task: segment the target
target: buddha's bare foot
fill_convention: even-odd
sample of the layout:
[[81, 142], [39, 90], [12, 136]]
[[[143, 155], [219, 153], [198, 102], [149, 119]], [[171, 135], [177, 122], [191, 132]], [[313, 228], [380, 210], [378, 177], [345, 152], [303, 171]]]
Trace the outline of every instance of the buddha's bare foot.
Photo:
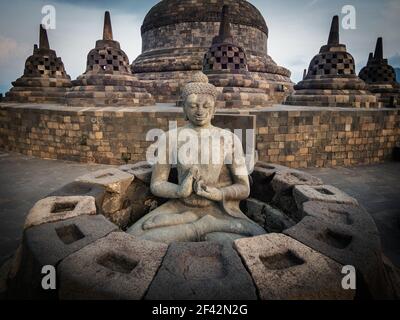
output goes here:
[[196, 221], [200, 218], [193, 212], [191, 211], [187, 211], [180, 214], [160, 214], [156, 216], [151, 218], [143, 223], [143, 230], [148, 230], [157, 228], [173, 226], [183, 224], [191, 223]]

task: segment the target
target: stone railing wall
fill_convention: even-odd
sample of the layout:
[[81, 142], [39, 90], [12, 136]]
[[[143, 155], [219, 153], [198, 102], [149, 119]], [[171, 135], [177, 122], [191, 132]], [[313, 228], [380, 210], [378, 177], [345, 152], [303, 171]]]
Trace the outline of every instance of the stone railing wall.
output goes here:
[[[0, 108], [0, 148], [7, 150], [41, 158], [112, 164], [134, 163], [145, 159], [147, 147], [152, 143], [145, 140], [148, 130], [156, 128], [168, 130], [169, 122], [178, 119], [179, 126], [184, 123], [182, 109], [166, 106], [135, 108], [83, 108], [46, 105], [41, 106], [2, 104]], [[400, 141], [400, 110], [383, 109], [379, 110], [322, 108], [278, 106], [270, 108], [246, 113], [257, 116], [257, 145], [259, 160], [285, 165], [293, 168], [343, 166], [378, 163], [390, 159], [394, 148]]]

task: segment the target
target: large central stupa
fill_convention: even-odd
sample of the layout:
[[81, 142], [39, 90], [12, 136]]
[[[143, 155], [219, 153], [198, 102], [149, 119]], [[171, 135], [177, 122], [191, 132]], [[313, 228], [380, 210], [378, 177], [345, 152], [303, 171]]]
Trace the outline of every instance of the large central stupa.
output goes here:
[[244, 49], [247, 54], [248, 66], [249, 71], [255, 79], [265, 80], [270, 83], [270, 91], [271, 100], [280, 103], [292, 88], [293, 84], [290, 79], [290, 71], [277, 65], [268, 54], [267, 46], [268, 38], [268, 27], [261, 13], [249, 2], [242, 0], [163, 0], [153, 7], [146, 16], [142, 28], [142, 54], [132, 63], [132, 72], [141, 80], [147, 82], [147, 88], [154, 96], [158, 102], [175, 102], [179, 96], [181, 86], [191, 79], [195, 72], [202, 70], [204, 54], [208, 51], [215, 35], [219, 33], [222, 8], [225, 4], [230, 6], [230, 20], [232, 27], [232, 34], [238, 45]]

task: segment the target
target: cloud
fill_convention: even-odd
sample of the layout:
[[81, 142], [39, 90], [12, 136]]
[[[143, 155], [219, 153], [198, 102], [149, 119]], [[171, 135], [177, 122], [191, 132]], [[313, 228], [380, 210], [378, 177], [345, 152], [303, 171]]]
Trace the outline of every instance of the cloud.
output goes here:
[[55, 4], [56, 3], [71, 5], [82, 7], [88, 7], [105, 10], [113, 9], [114, 10], [119, 10], [128, 11], [134, 13], [142, 13], [146, 12], [154, 5], [160, 1], [156, 0], [112, 0], [114, 1], [108, 0], [54, 0]]
[[5, 37], [0, 35], [0, 65], [7, 63], [8, 59], [12, 57], [13, 53], [17, 50], [18, 45], [16, 40]]
[[395, 67], [399, 68], [400, 66], [400, 54], [398, 53], [396, 53], [396, 54], [388, 58], [389, 62], [389, 64], [390, 64], [394, 67]]

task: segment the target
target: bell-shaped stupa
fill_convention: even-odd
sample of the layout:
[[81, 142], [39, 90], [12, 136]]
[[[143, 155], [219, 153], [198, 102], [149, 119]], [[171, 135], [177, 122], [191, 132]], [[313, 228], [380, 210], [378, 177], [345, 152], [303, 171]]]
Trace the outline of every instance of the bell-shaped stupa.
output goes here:
[[45, 28], [40, 24], [40, 32], [39, 47], [34, 45], [33, 55], [27, 58], [23, 76], [12, 83], [13, 87], [6, 95], [5, 101], [37, 103], [63, 103], [65, 98], [65, 94], [68, 88], [71, 87], [71, 80], [66, 72], [61, 58], [57, 57], [56, 51], [50, 49], [47, 32]]
[[151, 94], [144, 89], [138, 79], [133, 76], [130, 70], [130, 65], [128, 57], [125, 52], [121, 50], [119, 42], [113, 40], [113, 36], [110, 13], [106, 11], [104, 22], [103, 39], [97, 41], [94, 49], [89, 52], [87, 59], [87, 68], [85, 73], [72, 82], [73, 86], [66, 96], [68, 105], [75, 106], [137, 106], [154, 105], [154, 100]]
[[380, 36], [377, 41], [375, 50], [375, 54], [370, 53], [367, 65], [359, 72], [359, 77], [366, 82], [370, 91], [378, 96], [378, 98], [384, 107], [400, 107], [400, 85], [396, 80], [396, 74], [394, 68], [389, 64], [387, 59], [384, 59], [383, 50], [383, 40]]
[[278, 65], [268, 53], [268, 45], [269, 31], [266, 21], [258, 9], [252, 4], [245, 0], [161, 0], [149, 11], [145, 18], [141, 29], [142, 37], [142, 53], [132, 64], [132, 69], [135, 76], [142, 80], [158, 102], [174, 102], [178, 99], [181, 89], [195, 74], [203, 69], [204, 53], [208, 51], [214, 37], [220, 29], [221, 9], [224, 5], [229, 5], [230, 11], [230, 29], [236, 43], [246, 51], [248, 70], [254, 78], [266, 81], [270, 84], [270, 99], [280, 104], [293, 89], [293, 84], [290, 79], [291, 74], [289, 70]]
[[295, 93], [287, 98], [285, 103], [289, 105], [312, 106], [335, 107], [370, 108], [380, 107], [376, 96], [369, 92], [366, 83], [357, 76], [355, 70], [355, 62], [353, 56], [347, 52], [346, 46], [339, 41], [339, 16], [334, 16], [331, 26], [328, 43], [321, 47], [319, 54], [314, 57], [311, 62], [306, 77], [294, 87]]
[[222, 10], [220, 29], [219, 34], [213, 39], [212, 44], [207, 53], [205, 54], [203, 64], [203, 72], [208, 76], [210, 83], [217, 87], [220, 93], [217, 103], [217, 108], [247, 108], [271, 106], [269, 91], [269, 84], [266, 80], [255, 79], [248, 69], [247, 56], [243, 47], [239, 46], [232, 36], [231, 29], [229, 11], [229, 6], [225, 5]]

